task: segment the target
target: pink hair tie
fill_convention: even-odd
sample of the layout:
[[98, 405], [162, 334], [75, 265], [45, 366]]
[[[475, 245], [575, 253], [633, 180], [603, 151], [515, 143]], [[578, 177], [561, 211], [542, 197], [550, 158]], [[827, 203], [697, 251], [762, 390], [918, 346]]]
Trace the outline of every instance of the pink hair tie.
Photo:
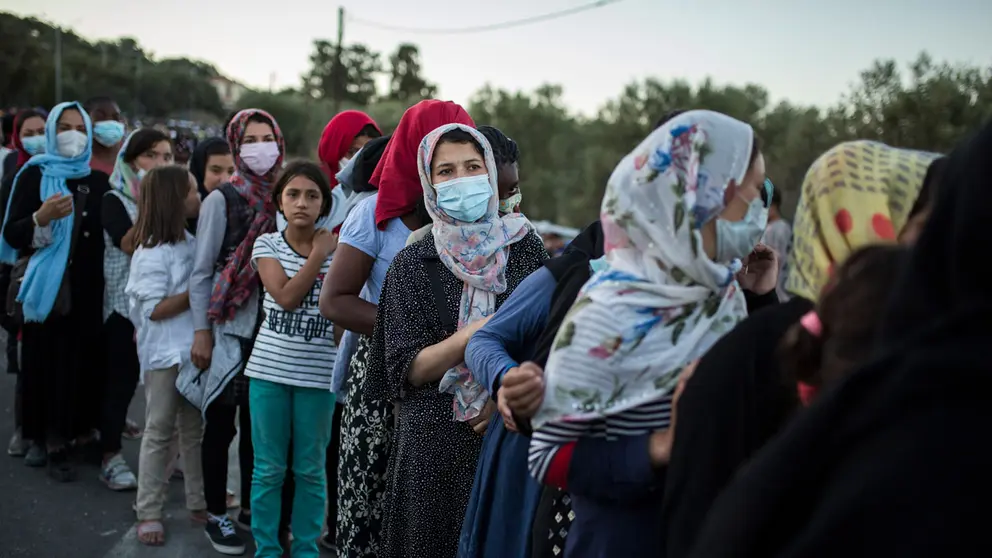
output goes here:
[[815, 337], [819, 337], [822, 333], [822, 324], [820, 319], [815, 310], [811, 310], [801, 318], [800, 323], [809, 333]]
[[818, 391], [818, 387], [802, 382], [797, 382], [797, 390], [799, 398], [803, 406], [808, 407], [816, 396]]

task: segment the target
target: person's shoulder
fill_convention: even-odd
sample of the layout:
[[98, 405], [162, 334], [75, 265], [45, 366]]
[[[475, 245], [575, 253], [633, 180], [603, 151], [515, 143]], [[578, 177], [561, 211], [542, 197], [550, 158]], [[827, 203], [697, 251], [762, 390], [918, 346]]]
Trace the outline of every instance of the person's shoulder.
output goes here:
[[418, 269], [423, 269], [423, 260], [430, 258], [437, 258], [437, 251], [434, 244], [433, 235], [429, 234], [428, 235], [414, 243], [401, 249], [394, 258], [390, 266], [390, 270], [395, 267], [401, 269], [411, 270]]
[[272, 249], [279, 249], [285, 242], [282, 233], [277, 231], [270, 232], [260, 235], [255, 241], [255, 246], [260, 246]]

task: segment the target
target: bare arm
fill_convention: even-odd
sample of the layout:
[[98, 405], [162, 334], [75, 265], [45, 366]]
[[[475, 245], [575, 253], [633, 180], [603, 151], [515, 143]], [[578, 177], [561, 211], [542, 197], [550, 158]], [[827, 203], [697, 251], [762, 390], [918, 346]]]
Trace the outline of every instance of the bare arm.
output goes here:
[[408, 375], [408, 381], [413, 385], [418, 387], [422, 385], [440, 380], [444, 375], [446, 371], [465, 361], [465, 349], [473, 335], [490, 320], [487, 318], [473, 322], [441, 342], [427, 347], [421, 350], [410, 364]]
[[151, 314], [149, 319], [153, 321], [160, 321], [174, 317], [189, 309], [189, 293], [187, 291], [182, 293], [164, 298], [155, 307]]
[[323, 316], [345, 329], [368, 336], [373, 334], [377, 309], [376, 305], [363, 300], [359, 296], [370, 274], [375, 259], [349, 244], [340, 243], [337, 249], [319, 296], [319, 308]]
[[288, 278], [282, 266], [278, 260], [266, 257], [256, 259], [256, 263], [261, 281], [266, 291], [283, 310], [292, 311], [297, 309], [316, 281], [324, 261], [323, 254], [314, 249], [304, 265], [294, 277]]

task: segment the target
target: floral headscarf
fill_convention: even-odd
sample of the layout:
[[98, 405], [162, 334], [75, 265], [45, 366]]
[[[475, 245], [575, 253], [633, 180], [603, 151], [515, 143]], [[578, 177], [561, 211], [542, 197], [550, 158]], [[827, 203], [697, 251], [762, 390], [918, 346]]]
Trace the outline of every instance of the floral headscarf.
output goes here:
[[[215, 324], [229, 321], [255, 291], [259, 282], [257, 271], [250, 264], [252, 250], [255, 239], [276, 229], [276, 209], [271, 194], [277, 175], [281, 171], [285, 153], [284, 139], [276, 120], [265, 111], [258, 109], [245, 109], [236, 114], [228, 126], [227, 134], [236, 170], [229, 182], [256, 212], [247, 234], [221, 272], [214, 286], [207, 315]], [[257, 175], [245, 164], [239, 153], [249, 119], [256, 115], [263, 116], [270, 121], [279, 151], [279, 156], [272, 168], [264, 175]]]
[[677, 116], [655, 131], [619, 164], [610, 177], [602, 205], [601, 217], [608, 268], [593, 276], [585, 285], [558, 332], [545, 369], [546, 395], [533, 424], [538, 429], [549, 423], [587, 420], [613, 415], [659, 399], [671, 392], [683, 367], [709, 349], [719, 337], [747, 315], [744, 297], [733, 277], [733, 262], [712, 262], [704, 251], [700, 228], [723, 212], [726, 189], [731, 181], [741, 184], [748, 168], [754, 136], [750, 125], [711, 111], [690, 111]]
[[789, 275], [786, 281], [786, 291], [815, 301], [829, 278], [835, 265], [842, 263], [850, 253], [863, 246], [879, 242], [894, 242], [918, 196], [929, 166], [939, 155], [931, 153], [894, 148], [874, 141], [860, 140], [839, 144], [820, 156], [808, 170], [803, 185], [793, 227], [793, 243], [788, 262]]
[[[458, 329], [493, 314], [496, 309], [496, 295], [506, 292], [507, 247], [523, 239], [534, 226], [520, 214], [512, 214], [500, 217], [498, 211], [497, 168], [491, 147], [485, 137], [474, 128], [460, 124], [446, 124], [430, 132], [419, 145], [418, 166], [427, 210], [433, 219], [432, 231], [437, 252], [442, 262], [464, 285], [459, 308]], [[487, 211], [481, 219], [470, 224], [454, 220], [438, 207], [434, 187], [431, 180], [431, 163], [435, 149], [442, 135], [456, 129], [470, 133], [482, 147], [492, 193]], [[454, 394], [453, 407], [455, 421], [467, 421], [479, 415], [489, 396], [484, 386], [474, 380], [468, 369], [462, 364], [446, 373], [441, 382], [439, 391]]]
[[138, 130], [135, 130], [130, 133], [122, 144], [118, 152], [115, 163], [114, 168], [109, 180], [110, 185], [128, 199], [136, 203], [139, 198], [139, 189], [140, 181], [137, 176], [131, 165], [124, 161], [126, 151], [130, 141]]

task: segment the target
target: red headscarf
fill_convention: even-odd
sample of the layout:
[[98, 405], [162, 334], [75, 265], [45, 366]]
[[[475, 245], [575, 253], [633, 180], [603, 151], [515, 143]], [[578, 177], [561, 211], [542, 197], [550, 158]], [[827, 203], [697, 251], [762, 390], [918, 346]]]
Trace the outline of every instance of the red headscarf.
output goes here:
[[339, 162], [345, 156], [356, 136], [367, 126], [372, 126], [381, 134], [381, 130], [372, 118], [364, 112], [353, 110], [348, 110], [338, 114], [330, 120], [323, 131], [318, 147], [318, 157], [325, 167], [332, 189], [338, 184], [335, 175], [338, 171]]
[[474, 121], [460, 105], [450, 101], [424, 100], [411, 107], [405, 112], [385, 149], [382, 157], [369, 182], [379, 188], [375, 216], [378, 228], [383, 231], [387, 220], [409, 214], [424, 195], [417, 163], [417, 154], [420, 143], [428, 133], [445, 124], [454, 123], [475, 127]]

